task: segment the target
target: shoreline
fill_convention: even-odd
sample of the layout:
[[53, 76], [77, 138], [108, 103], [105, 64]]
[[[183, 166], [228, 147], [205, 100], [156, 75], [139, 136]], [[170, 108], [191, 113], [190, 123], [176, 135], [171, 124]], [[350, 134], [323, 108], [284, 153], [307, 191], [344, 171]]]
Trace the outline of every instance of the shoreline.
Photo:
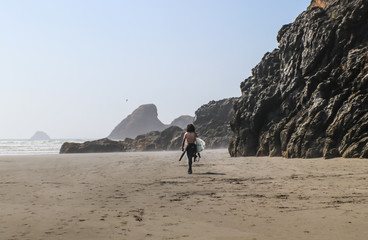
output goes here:
[[179, 163], [180, 151], [68, 154], [0, 156], [0, 205], [2, 212], [0, 219], [0, 239], [251, 239], [366, 239], [368, 232], [368, 189], [366, 182], [368, 175], [368, 161], [363, 159], [287, 159], [279, 157], [245, 157], [231, 158], [225, 148], [220, 150], [204, 150], [201, 161], [193, 164], [193, 174], [188, 176], [186, 157]]

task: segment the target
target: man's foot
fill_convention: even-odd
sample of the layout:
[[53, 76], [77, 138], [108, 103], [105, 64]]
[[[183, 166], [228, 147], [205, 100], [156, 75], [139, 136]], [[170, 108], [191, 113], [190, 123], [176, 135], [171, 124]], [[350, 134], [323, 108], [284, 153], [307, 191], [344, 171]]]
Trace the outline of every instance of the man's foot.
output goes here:
[[192, 169], [189, 169], [188, 172], [188, 174], [192, 174]]
[[194, 156], [194, 162], [196, 162], [197, 156]]

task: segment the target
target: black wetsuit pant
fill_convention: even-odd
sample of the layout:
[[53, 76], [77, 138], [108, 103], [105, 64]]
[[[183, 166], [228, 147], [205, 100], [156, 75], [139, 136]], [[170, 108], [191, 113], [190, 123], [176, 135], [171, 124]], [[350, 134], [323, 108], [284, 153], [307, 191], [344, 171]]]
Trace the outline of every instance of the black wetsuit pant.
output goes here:
[[186, 148], [188, 161], [189, 168], [188, 169], [188, 173], [191, 173], [192, 171], [192, 163], [194, 156], [195, 158], [196, 152], [196, 144], [192, 143], [189, 143]]

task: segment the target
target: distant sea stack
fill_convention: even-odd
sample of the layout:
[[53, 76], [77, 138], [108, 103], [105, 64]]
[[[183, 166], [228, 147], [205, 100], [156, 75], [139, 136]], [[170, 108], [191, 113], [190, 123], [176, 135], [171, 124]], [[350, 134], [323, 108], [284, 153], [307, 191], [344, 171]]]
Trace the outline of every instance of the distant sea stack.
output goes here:
[[188, 124], [192, 124], [194, 120], [194, 117], [188, 115], [184, 115], [179, 117], [175, 119], [174, 119], [170, 125], [171, 126], [177, 126], [183, 129], [185, 129], [186, 128]]
[[46, 133], [41, 131], [37, 131], [30, 139], [31, 140], [50, 140], [50, 138]]
[[265, 55], [261, 61], [252, 71], [252, 76], [241, 83], [242, 96], [235, 104], [235, 113], [231, 122], [231, 127], [234, 132], [234, 136], [229, 147], [230, 156], [283, 156], [289, 158], [310, 158], [321, 157], [330, 158], [334, 157], [363, 158], [368, 158], [368, 0], [313, 0], [307, 10], [300, 14], [293, 23], [283, 26], [276, 37], [280, 47]]
[[131, 114], [119, 123], [114, 129], [108, 137], [109, 139], [122, 140], [126, 138], [134, 138], [139, 135], [147, 133], [153, 131], [162, 131], [168, 127], [159, 120], [156, 106], [153, 104], [146, 104], [139, 107]]

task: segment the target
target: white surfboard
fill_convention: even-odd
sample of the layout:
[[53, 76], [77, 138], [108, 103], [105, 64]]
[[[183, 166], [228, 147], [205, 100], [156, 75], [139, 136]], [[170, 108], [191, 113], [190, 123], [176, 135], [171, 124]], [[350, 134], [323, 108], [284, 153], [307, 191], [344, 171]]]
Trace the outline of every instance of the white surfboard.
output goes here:
[[203, 151], [205, 147], [205, 143], [202, 139], [198, 138], [196, 138], [196, 142], [197, 152], [199, 152]]

